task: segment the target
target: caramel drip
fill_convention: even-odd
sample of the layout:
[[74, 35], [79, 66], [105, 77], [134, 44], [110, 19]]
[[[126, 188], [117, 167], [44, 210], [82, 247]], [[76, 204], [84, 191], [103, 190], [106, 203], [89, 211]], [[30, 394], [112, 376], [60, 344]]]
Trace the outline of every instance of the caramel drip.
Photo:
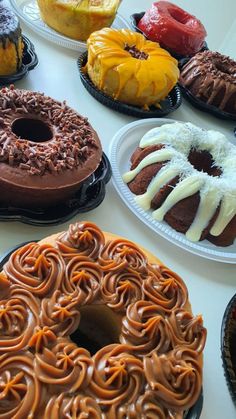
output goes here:
[[133, 243], [127, 240], [123, 239], [114, 239], [116, 240], [108, 241], [103, 248], [99, 258], [100, 265], [104, 271], [114, 271], [121, 270], [126, 268], [130, 268], [143, 275], [145, 275], [147, 271], [147, 258], [141, 250]]
[[32, 419], [35, 417], [35, 413], [40, 405], [41, 400], [45, 397], [45, 393], [38, 380], [38, 379], [34, 373], [33, 366], [33, 355], [28, 352], [20, 352], [16, 353], [6, 354], [0, 357], [0, 417], [3, 419], [19, 419], [23, 418]]
[[97, 259], [101, 248], [104, 246], [105, 240], [104, 236], [102, 232], [95, 224], [88, 222], [82, 222], [70, 225], [69, 230], [60, 235], [57, 241], [57, 246], [62, 253], [64, 257], [73, 257], [74, 255], [79, 253], [81, 257], [83, 255], [95, 259]]
[[166, 321], [169, 327], [171, 336], [172, 346], [174, 347], [179, 345], [183, 345], [200, 353], [202, 352], [205, 345], [206, 337], [206, 330], [203, 326], [202, 316], [193, 317], [190, 313], [181, 309], [177, 309], [172, 311], [169, 318], [166, 318]]
[[159, 354], [168, 351], [171, 347], [171, 340], [168, 328], [166, 327], [165, 314], [161, 308], [146, 301], [140, 300], [128, 306], [126, 315], [123, 319], [123, 324], [122, 328], [121, 341], [126, 344], [133, 345], [133, 349], [135, 352], [136, 356], [142, 356], [149, 353], [155, 349]]
[[59, 288], [64, 274], [65, 269], [63, 260], [58, 250], [48, 245], [39, 245], [35, 243], [30, 243], [15, 251], [10, 257], [8, 262], [4, 266], [4, 270], [7, 276], [13, 283], [17, 284], [41, 298], [46, 296], [54, 290]]
[[63, 293], [68, 294], [73, 294], [76, 290], [78, 294], [78, 304], [89, 304], [93, 302], [98, 296], [100, 289], [100, 283], [102, 276], [102, 272], [99, 267], [100, 266], [91, 260], [91, 259], [84, 256], [76, 256], [72, 259], [71, 259], [66, 268], [65, 276], [64, 280], [62, 284], [62, 289]]
[[16, 286], [12, 286], [7, 299], [0, 300], [0, 353], [3, 353], [20, 350], [26, 348], [34, 330], [38, 323], [39, 304], [32, 294], [27, 291]]
[[105, 347], [98, 351], [94, 357], [94, 371], [90, 387], [92, 392], [102, 409], [106, 409], [109, 410], [109, 416], [114, 418], [119, 417], [119, 412], [126, 404], [128, 405], [134, 402], [144, 387], [143, 362], [129, 353], [129, 346], [112, 344]]
[[169, 353], [158, 356], [157, 352], [153, 352], [151, 356], [144, 358], [144, 369], [147, 380], [152, 390], [156, 392], [158, 398], [165, 407], [172, 408], [177, 410], [182, 409], [187, 409], [195, 403], [200, 392], [202, 380], [202, 374], [198, 352], [179, 346]]
[[79, 301], [79, 294], [76, 290], [73, 294], [65, 295], [58, 290], [53, 293], [53, 295], [49, 298], [42, 299], [40, 316], [39, 317], [41, 326], [45, 325], [49, 327], [53, 332], [59, 336], [67, 336], [73, 333], [77, 328], [79, 324], [80, 318], [80, 313], [77, 308]]
[[142, 285], [142, 279], [140, 274], [135, 272], [134, 270], [124, 269], [125, 270], [116, 272], [112, 271], [105, 275], [101, 282], [101, 291], [104, 302], [111, 308], [116, 311], [120, 311], [124, 312], [129, 305], [134, 302], [143, 298]]
[[35, 357], [35, 372], [39, 380], [44, 383], [49, 385], [52, 391], [56, 393], [67, 391], [70, 393], [86, 388], [89, 384], [93, 373], [93, 361], [88, 351], [83, 348], [79, 347], [68, 339], [64, 338], [58, 338], [56, 344], [51, 348], [53, 349], [44, 348], [41, 354], [37, 353]]
[[83, 419], [87, 418], [92, 419], [102, 419], [102, 413], [98, 405], [95, 400], [90, 397], [86, 396], [82, 394], [78, 394], [70, 397], [68, 394], [62, 393], [58, 397], [54, 396], [50, 399], [48, 403], [44, 414], [43, 419]]
[[143, 291], [145, 295], [145, 299], [154, 303], [162, 307], [166, 311], [171, 311], [176, 308], [185, 306], [188, 298], [188, 292], [186, 286], [180, 277], [175, 273], [166, 267], [162, 265], [149, 265], [148, 277], [143, 283]]

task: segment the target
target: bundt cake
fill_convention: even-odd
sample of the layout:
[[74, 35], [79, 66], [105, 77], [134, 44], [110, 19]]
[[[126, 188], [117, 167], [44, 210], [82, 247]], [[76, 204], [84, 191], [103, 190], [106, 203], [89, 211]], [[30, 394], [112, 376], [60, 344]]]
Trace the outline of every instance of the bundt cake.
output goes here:
[[176, 84], [179, 76], [179, 71], [176, 60], [166, 51], [159, 47], [157, 43], [146, 40], [144, 36], [127, 29], [116, 30], [109, 28], [105, 28], [90, 35], [87, 42], [88, 48], [88, 58], [86, 70], [91, 80], [98, 89], [115, 99], [125, 103], [142, 107], [147, 107], [153, 105], [158, 105], [161, 100], [165, 98]]
[[21, 35], [21, 30], [18, 19], [14, 13], [8, 8], [3, 0], [0, 0], [0, 76], [6, 75], [10, 75], [16, 72], [20, 67], [22, 62], [23, 48], [23, 43]]
[[195, 54], [202, 49], [206, 35], [207, 35], [206, 31], [202, 23], [194, 16], [190, 14], [176, 5], [166, 1], [159, 1], [153, 3], [151, 7], [140, 20], [137, 27], [144, 33], [147, 38], [155, 42], [159, 42], [162, 47], [168, 49], [171, 53], [186, 56]]
[[130, 190], [137, 196], [135, 200], [144, 210], [154, 209], [153, 216], [158, 221], [164, 220], [173, 228], [179, 232], [185, 233], [187, 239], [194, 241], [206, 239], [220, 246], [226, 246], [232, 244], [236, 236], [236, 147], [227, 140], [225, 136], [218, 132], [204, 130], [189, 123], [182, 123], [176, 122], [162, 125], [147, 132], [141, 140], [139, 146], [134, 152], [131, 158], [131, 170], [123, 175], [123, 180], [127, 183]]
[[186, 411], [198, 400], [202, 383], [202, 353], [205, 343], [206, 333], [201, 316], [193, 316], [185, 284], [180, 277], [162, 264], [157, 258], [128, 240], [103, 232], [93, 223], [81, 222], [70, 226], [68, 231], [48, 237], [37, 243], [30, 243], [13, 252], [0, 274], [1, 297], [0, 302], [1, 317], [0, 330], [0, 374], [1, 378], [0, 416], [5, 418], [64, 419], [84, 418], [102, 419], [184, 418]]
[[236, 62], [228, 57], [217, 52], [207, 51], [207, 50], [197, 54], [188, 61], [182, 68], [180, 78], [180, 84], [186, 88], [193, 96], [207, 104], [214, 106], [220, 110], [236, 116]]
[[51, 27], [61, 33], [73, 39], [84, 41], [88, 38], [91, 33], [104, 27], [109, 27], [112, 23], [114, 19], [121, 0], [70, 0], [66, 1], [60, 0], [37, 0], [41, 15], [44, 22]]
[[99, 165], [102, 157], [102, 149], [98, 136], [86, 119], [65, 104], [39, 93], [11, 88], [2, 88], [0, 95], [0, 203], [7, 206], [30, 208], [43, 208], [62, 203], [72, 197], [82, 184], [96, 169]]

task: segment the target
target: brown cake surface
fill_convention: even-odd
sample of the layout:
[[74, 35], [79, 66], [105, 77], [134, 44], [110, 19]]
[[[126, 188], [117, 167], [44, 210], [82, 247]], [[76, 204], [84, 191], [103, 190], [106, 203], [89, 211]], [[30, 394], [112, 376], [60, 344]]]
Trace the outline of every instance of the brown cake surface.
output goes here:
[[180, 76], [180, 84], [187, 88], [192, 94], [194, 96], [207, 104], [217, 107], [219, 110], [227, 112], [236, 116], [236, 62], [228, 57], [219, 53], [206, 50], [197, 54], [188, 61], [182, 68]]
[[60, 102], [39, 93], [11, 88], [2, 88], [0, 95], [0, 185], [1, 191], [0, 202], [9, 206], [32, 207], [44, 207], [63, 202], [74, 194], [82, 183], [94, 172], [100, 163], [102, 155], [102, 150], [99, 138], [87, 120], [72, 109], [64, 102]]
[[201, 390], [202, 378], [202, 356], [206, 335], [201, 316], [193, 317], [186, 286], [180, 277], [162, 264], [158, 259], [134, 243], [114, 235], [102, 232], [96, 225], [89, 222], [80, 222], [70, 226], [68, 231], [54, 235], [39, 242], [28, 244], [13, 252], [0, 275], [1, 291], [0, 314], [0, 416], [7, 418], [58, 419], [69, 418], [121, 418], [138, 419], [156, 417], [168, 419], [183, 418], [183, 412], [195, 403]]

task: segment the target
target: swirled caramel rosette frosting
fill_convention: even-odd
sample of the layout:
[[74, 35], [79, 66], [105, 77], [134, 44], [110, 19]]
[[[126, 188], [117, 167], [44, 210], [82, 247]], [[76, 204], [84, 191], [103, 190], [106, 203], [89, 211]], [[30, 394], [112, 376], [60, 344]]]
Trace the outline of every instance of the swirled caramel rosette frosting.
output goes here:
[[8, 262], [4, 266], [4, 271], [10, 281], [21, 286], [32, 293], [32, 294], [42, 298], [48, 295], [53, 290], [58, 289], [61, 283], [65, 271], [64, 262], [58, 250], [51, 246], [45, 244], [41, 245], [34, 243], [30, 243], [16, 250], [10, 257]]
[[93, 372], [93, 361], [89, 353], [86, 349], [79, 347], [68, 339], [64, 338], [58, 338], [56, 344], [50, 349], [45, 347], [42, 353], [35, 354], [35, 372], [39, 380], [44, 383], [52, 386], [53, 391], [56, 392], [66, 391], [72, 393], [78, 390], [85, 389], [88, 385], [91, 379]]
[[45, 392], [34, 372], [33, 363], [33, 355], [29, 352], [20, 352], [8, 354], [0, 356], [0, 416], [2, 419], [25, 418], [33, 419], [41, 403], [45, 396]]
[[46, 407], [43, 419], [60, 419], [64, 418], [73, 419], [83, 419], [87, 418], [92, 419], [102, 419], [102, 413], [98, 405], [94, 399], [83, 394], [75, 394], [74, 396], [70, 396], [66, 393], [63, 393], [58, 396], [53, 396], [49, 401]]
[[97, 225], [89, 222], [81, 222], [74, 224], [70, 225], [68, 230], [60, 235], [59, 236], [56, 243], [64, 257], [70, 258], [77, 254], [89, 257], [96, 260], [98, 256], [105, 243], [105, 239], [104, 235]]
[[39, 303], [29, 291], [22, 289], [13, 284], [6, 299], [0, 300], [0, 353], [4, 353], [24, 349], [28, 346], [31, 337], [35, 328], [38, 324]]
[[200, 394], [202, 382], [202, 353], [207, 335], [200, 316], [193, 316], [189, 302], [187, 288], [180, 277], [162, 264], [151, 254], [130, 241], [101, 231], [94, 223], [80, 222], [69, 227], [68, 231], [45, 238], [38, 243], [30, 243], [14, 251], [0, 273], [0, 419], [183, 419], [186, 411], [195, 403]]

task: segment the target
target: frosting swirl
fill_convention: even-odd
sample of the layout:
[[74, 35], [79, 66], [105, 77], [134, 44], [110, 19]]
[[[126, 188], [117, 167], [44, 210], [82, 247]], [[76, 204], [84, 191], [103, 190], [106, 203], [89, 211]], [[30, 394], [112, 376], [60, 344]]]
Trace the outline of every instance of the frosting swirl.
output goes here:
[[100, 290], [100, 281], [102, 276], [102, 272], [99, 266], [89, 258], [84, 256], [76, 256], [70, 260], [66, 267], [65, 277], [62, 285], [62, 289], [63, 293], [68, 294], [73, 294], [76, 290], [78, 294], [78, 303], [79, 305], [92, 303], [94, 299], [98, 298], [98, 293]]
[[125, 345], [113, 344], [103, 348], [96, 353], [94, 357], [94, 373], [89, 388], [95, 397], [102, 409], [109, 410], [109, 415], [115, 417], [119, 417], [119, 412], [123, 405], [132, 403], [138, 396], [142, 390], [145, 382], [144, 380], [143, 365], [142, 361], [129, 353], [129, 346]]
[[51, 246], [44, 244], [43, 246], [36, 243], [30, 243], [16, 250], [10, 257], [8, 261], [4, 266], [4, 271], [11, 282], [17, 284], [41, 298], [46, 296], [56, 289], [60, 286], [65, 269], [63, 260], [58, 250]]
[[72, 257], [76, 254], [78, 254], [92, 258], [96, 260], [98, 256], [101, 249], [104, 245], [105, 241], [104, 235], [97, 225], [89, 222], [78, 222], [78, 223], [70, 225], [68, 231], [64, 232], [57, 240], [57, 246], [60, 250], [64, 257], [68, 258]]
[[133, 349], [137, 356], [149, 353], [155, 349], [159, 353], [165, 352], [169, 350], [171, 345], [170, 335], [161, 308], [147, 301], [140, 300], [128, 306], [126, 314], [122, 322], [123, 324], [122, 329], [121, 340], [123, 343], [133, 345]]
[[16, 352], [18, 353], [5, 354], [0, 357], [0, 417], [5, 419], [20, 418], [24, 418], [33, 419], [36, 412], [40, 405], [40, 403], [45, 394], [37, 378], [34, 373], [33, 366], [33, 355], [28, 352]]
[[83, 394], [78, 394], [70, 397], [68, 394], [62, 393], [58, 397], [54, 396], [50, 399], [46, 407], [43, 419], [83, 419], [87, 418], [92, 419], [102, 419], [102, 413], [98, 405], [94, 399]]
[[90, 382], [93, 371], [93, 362], [89, 352], [86, 349], [79, 347], [68, 339], [64, 338], [58, 338], [55, 344], [51, 349], [47, 348], [43, 349], [42, 353], [37, 353], [35, 357], [35, 372], [41, 382], [45, 383], [52, 386], [53, 391], [62, 392], [67, 391], [70, 393], [86, 388]]
[[133, 414], [134, 414], [133, 418], [141, 419], [145, 418], [146, 419], [182, 419], [184, 414], [173, 411], [168, 409], [161, 405], [160, 401], [157, 400], [155, 392], [148, 389], [144, 394], [140, 396], [135, 404]]
[[143, 295], [142, 288], [141, 289], [142, 280], [141, 276], [133, 270], [125, 269], [121, 271], [113, 271], [109, 272], [102, 278], [101, 285], [101, 291], [104, 303], [105, 301], [109, 307], [116, 311], [124, 311], [131, 303], [136, 301], [142, 299]]
[[3, 353], [20, 350], [26, 348], [33, 332], [35, 327], [38, 325], [39, 304], [32, 294], [26, 290], [22, 289], [17, 286], [12, 286], [7, 299], [0, 300], [0, 353]]
[[77, 308], [79, 300], [79, 295], [77, 291], [71, 294], [66, 295], [62, 293], [57, 289], [50, 298], [46, 298], [42, 300], [41, 305], [41, 310], [39, 318], [41, 326], [45, 325], [49, 327], [52, 331], [58, 335], [63, 336], [69, 335], [73, 333], [77, 328], [79, 324], [80, 318], [80, 313]]
[[166, 267], [162, 265], [149, 265], [148, 276], [143, 283], [143, 291], [145, 295], [145, 299], [154, 303], [162, 307], [166, 311], [170, 311], [178, 307], [184, 307], [187, 301], [188, 296], [188, 292], [186, 287], [184, 283], [180, 277], [175, 273]]
[[132, 269], [140, 274], [145, 275], [147, 271], [147, 258], [140, 248], [133, 243], [127, 240], [118, 238], [114, 240], [107, 242], [103, 248], [100, 254], [99, 261], [101, 266], [104, 271], [116, 270], [128, 268]]
[[155, 351], [148, 357], [144, 357], [144, 371], [148, 382], [152, 390], [156, 392], [156, 396], [166, 408], [172, 408], [178, 410], [183, 409], [187, 409], [195, 403], [201, 391], [202, 375], [201, 368], [199, 360], [199, 356], [197, 352], [183, 347], [177, 347], [170, 352], [159, 356]]

